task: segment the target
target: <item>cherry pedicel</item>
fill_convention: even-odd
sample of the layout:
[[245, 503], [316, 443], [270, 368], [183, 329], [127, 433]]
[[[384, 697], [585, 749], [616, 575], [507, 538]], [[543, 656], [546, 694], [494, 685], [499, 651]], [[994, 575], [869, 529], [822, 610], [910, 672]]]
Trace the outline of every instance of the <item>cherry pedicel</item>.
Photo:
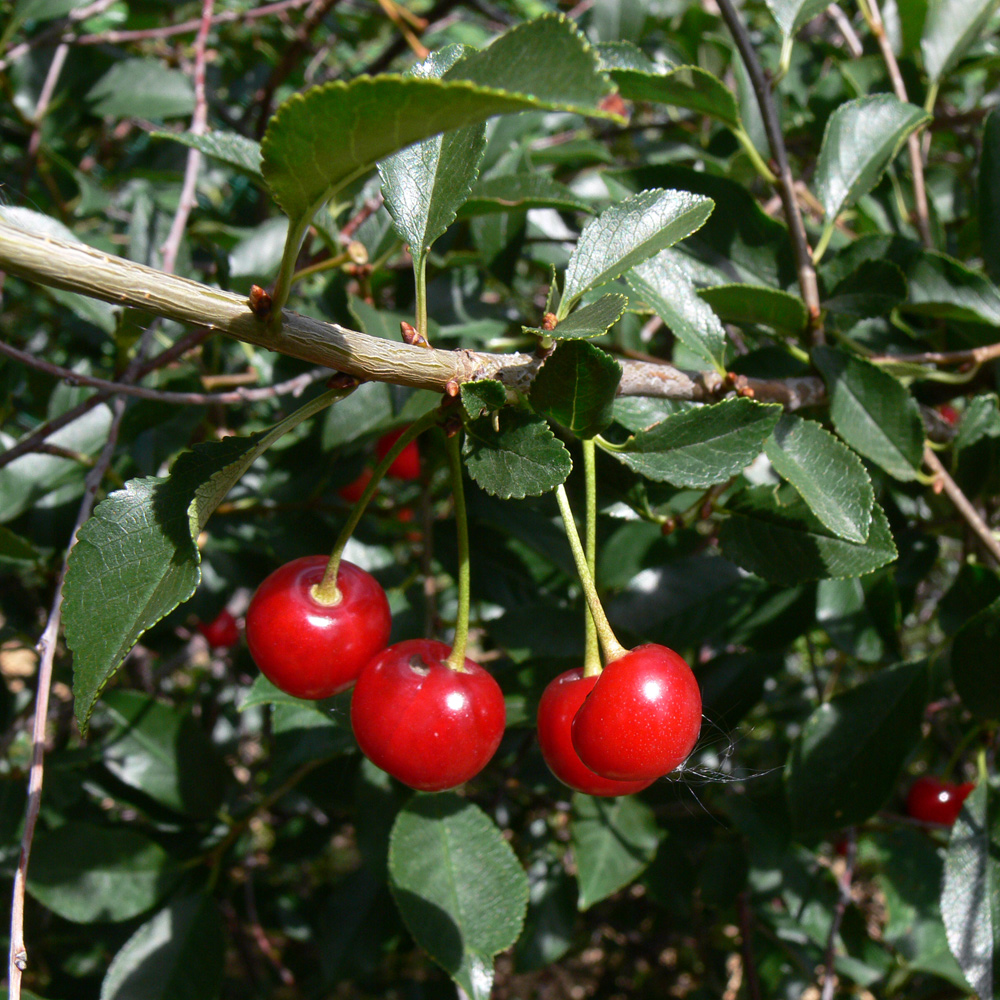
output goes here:
[[584, 764], [599, 775], [621, 781], [654, 780], [677, 768], [691, 754], [700, 733], [702, 704], [699, 686], [688, 664], [673, 650], [659, 644], [646, 644], [638, 647], [607, 664], [574, 718], [571, 730], [572, 744]]
[[[407, 444], [390, 465], [386, 474], [402, 480], [415, 480], [420, 478], [420, 458], [418, 446], [415, 440]], [[403, 429], [384, 434], [376, 444], [376, 455], [382, 460], [403, 433]]]
[[330, 557], [322, 555], [299, 558], [279, 568], [264, 580], [251, 600], [246, 617], [246, 638], [252, 656], [261, 672], [277, 687], [299, 699], [323, 699], [349, 688], [369, 659], [387, 645], [391, 626], [390, 609], [383, 589], [373, 577], [350, 562], [341, 560], [336, 580], [341, 599], [333, 604], [325, 604], [313, 597], [313, 588], [322, 581]]
[[974, 787], [974, 782], [959, 784], [942, 780], [930, 775], [926, 775], [917, 779], [909, 789], [906, 802], [906, 811], [910, 817], [924, 821], [950, 826], [954, 824], [965, 800]]
[[502, 692], [491, 674], [470, 659], [464, 659], [464, 670], [454, 670], [446, 663], [452, 648], [438, 641], [419, 639], [400, 642], [377, 654], [362, 670], [352, 695], [351, 718], [354, 734], [363, 753], [375, 764], [410, 787], [423, 791], [442, 791], [460, 785], [478, 773], [492, 757], [500, 743], [505, 727], [505, 708]]
[[582, 668], [576, 668], [559, 675], [548, 684], [539, 703], [537, 721], [539, 744], [545, 761], [556, 778], [573, 789], [593, 796], [615, 796], [633, 794], [649, 786], [655, 778], [632, 781], [619, 781], [600, 776], [583, 764], [572, 744], [571, 729], [574, 717], [598, 680], [598, 675], [584, 676]]
[[198, 624], [197, 628], [212, 648], [226, 648], [235, 645], [239, 639], [239, 629], [235, 618], [227, 609], [223, 609], [211, 622]]

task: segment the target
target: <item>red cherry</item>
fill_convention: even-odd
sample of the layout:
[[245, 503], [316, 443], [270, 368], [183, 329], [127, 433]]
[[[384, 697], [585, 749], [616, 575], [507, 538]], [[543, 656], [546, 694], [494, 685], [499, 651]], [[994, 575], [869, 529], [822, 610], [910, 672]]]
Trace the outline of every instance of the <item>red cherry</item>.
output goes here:
[[659, 644], [646, 644], [638, 647], [606, 666], [573, 720], [571, 730], [572, 744], [584, 764], [599, 775], [623, 781], [655, 779], [672, 771], [684, 761], [692, 750], [700, 733], [702, 704], [699, 686], [688, 664], [673, 650]]
[[944, 421], [951, 426], [956, 426], [959, 421], [959, 415], [955, 408], [949, 404], [945, 403], [938, 406], [938, 412]]
[[223, 609], [211, 622], [198, 624], [197, 628], [212, 648], [226, 648], [235, 645], [239, 639], [239, 629], [235, 618], [227, 609]]
[[362, 751], [372, 762], [415, 790], [441, 791], [460, 785], [478, 773], [492, 757], [500, 743], [505, 727], [504, 697], [492, 675], [473, 661], [466, 658], [463, 671], [452, 670], [446, 663], [452, 649], [438, 641], [418, 639], [395, 644], [374, 657], [362, 670], [352, 695], [351, 718], [354, 734]]
[[357, 503], [366, 488], [372, 477], [372, 469], [365, 468], [357, 478], [339, 490], [338, 495], [346, 501], [352, 504]]
[[[417, 444], [415, 440], [407, 444], [389, 467], [386, 474], [402, 480], [414, 480], [420, 478], [420, 458]], [[379, 459], [383, 458], [393, 446], [401, 435], [404, 429], [400, 429], [383, 435], [376, 444], [376, 453]]]
[[539, 702], [537, 721], [539, 744], [544, 758], [555, 777], [573, 789], [595, 796], [613, 796], [633, 794], [649, 786], [654, 779], [631, 781], [618, 781], [600, 776], [586, 767], [580, 759], [571, 742], [571, 728], [575, 715], [597, 681], [597, 676], [584, 676], [581, 667], [562, 673], [548, 684]]
[[331, 606], [315, 600], [310, 590], [322, 580], [329, 556], [320, 555], [300, 558], [281, 567], [263, 581], [251, 601], [246, 615], [246, 636], [251, 655], [262, 673], [281, 690], [301, 699], [322, 699], [343, 691], [351, 685], [370, 658], [386, 646], [391, 628], [390, 609], [383, 589], [373, 577], [350, 562], [341, 561], [336, 582], [342, 599]]
[[963, 803], [974, 787], [974, 783], [959, 784], [942, 780], [934, 776], [926, 775], [917, 779], [910, 787], [906, 802], [906, 811], [910, 817], [928, 822], [951, 826], [955, 822]]

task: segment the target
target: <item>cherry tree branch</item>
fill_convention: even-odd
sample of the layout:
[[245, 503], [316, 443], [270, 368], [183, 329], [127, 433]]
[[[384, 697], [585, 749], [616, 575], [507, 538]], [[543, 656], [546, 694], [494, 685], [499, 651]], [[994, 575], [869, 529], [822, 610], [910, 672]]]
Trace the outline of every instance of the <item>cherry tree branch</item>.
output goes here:
[[1000, 541], [980, 515], [971, 502], [945, 468], [935, 452], [929, 447], [924, 449], [923, 462], [929, 467], [944, 491], [969, 526], [996, 561], [1000, 565]]

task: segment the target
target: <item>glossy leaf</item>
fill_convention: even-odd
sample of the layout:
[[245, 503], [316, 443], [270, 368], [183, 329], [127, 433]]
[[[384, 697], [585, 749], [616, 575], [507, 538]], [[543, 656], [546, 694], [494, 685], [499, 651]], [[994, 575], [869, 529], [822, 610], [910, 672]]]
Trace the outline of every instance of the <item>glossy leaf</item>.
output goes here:
[[866, 543], [855, 543], [839, 537], [822, 524], [802, 502], [787, 504], [779, 503], [771, 487], [756, 487], [744, 491], [726, 505], [727, 518], [720, 531], [719, 540], [724, 556], [772, 583], [789, 585], [809, 580], [863, 576], [893, 561], [898, 554], [884, 514], [877, 504], [872, 508], [872, 521]]
[[579, 888], [578, 908], [583, 911], [628, 885], [652, 862], [662, 836], [651, 809], [635, 796], [612, 798], [592, 797], [578, 792], [573, 795], [571, 834]]
[[474, 382], [464, 382], [459, 389], [464, 409], [470, 418], [475, 419], [504, 406], [507, 400], [507, 392], [503, 384], [497, 381], [488, 379]]
[[201, 1000], [214, 1000], [220, 993], [226, 942], [221, 918], [215, 901], [208, 893], [177, 897], [134, 932], [113, 958], [101, 987], [100, 1000], [172, 1000], [197, 997]]
[[820, 580], [816, 588], [816, 622], [824, 629], [836, 647], [866, 663], [877, 663], [885, 654], [885, 646], [867, 606], [864, 584], [859, 578]]
[[950, 654], [951, 672], [955, 687], [967, 708], [979, 716], [995, 720], [1000, 719], [1000, 684], [998, 680], [998, 652], [1000, 648], [1000, 598], [971, 618], [955, 635]]
[[926, 664], [916, 663], [887, 669], [818, 707], [806, 721], [792, 749], [786, 774], [787, 795], [794, 826], [801, 832], [834, 830], [863, 822], [876, 812], [892, 794], [906, 759], [920, 740], [920, 726], [928, 695], [928, 674]]
[[686, 109], [712, 117], [733, 129], [740, 128], [740, 115], [734, 94], [717, 78], [705, 70], [693, 65], [671, 67], [662, 71], [612, 67], [608, 69], [623, 98], [636, 101], [648, 101]]
[[28, 890], [32, 896], [53, 912], [67, 920], [79, 923], [128, 920], [149, 909], [170, 892], [182, 874], [182, 868], [156, 843], [144, 835], [123, 827], [101, 826], [71, 820], [50, 833], [39, 833], [34, 842], [28, 880]]
[[463, 449], [465, 464], [471, 478], [486, 492], [504, 499], [519, 499], [529, 496], [539, 496], [554, 489], [566, 479], [573, 467], [570, 455], [564, 446], [555, 436], [544, 420], [520, 411], [504, 411], [499, 414], [499, 431], [495, 430], [491, 417], [483, 417], [468, 424]]
[[480, 181], [474, 186], [459, 213], [461, 217], [534, 208], [554, 208], [558, 210], [592, 212], [590, 204], [580, 198], [568, 187], [541, 173], [516, 173], [492, 177]]
[[927, 75], [932, 83], [938, 82], [956, 66], [968, 49], [980, 35], [990, 16], [997, 6], [997, 0], [935, 0], [928, 4], [928, 11], [921, 40], [921, 50]]
[[168, 477], [134, 479], [102, 501], [81, 529], [71, 555], [64, 588], [63, 612], [67, 642], [74, 654], [75, 713], [81, 729], [85, 733], [98, 696], [142, 633], [195, 593], [200, 577], [200, 559], [195, 541], [214, 510], [250, 465], [275, 441], [294, 426], [344, 395], [343, 390], [330, 390], [267, 431], [244, 438], [234, 437], [198, 446], [178, 459]]
[[[596, 55], [569, 21], [560, 15], [549, 15], [509, 30], [487, 49], [464, 56], [442, 80], [387, 76], [330, 82], [287, 100], [272, 118], [262, 143], [263, 174], [279, 206], [293, 219], [305, 217], [335, 191], [391, 153], [443, 131], [473, 125], [497, 114], [540, 108], [567, 110], [607, 117], [597, 106], [610, 90], [609, 81], [599, 72]], [[559, 73], [549, 73], [550, 66], [559, 66]]]
[[813, 359], [824, 378], [830, 399], [830, 417], [838, 433], [849, 445], [899, 480], [912, 481], [918, 477], [923, 452], [924, 430], [916, 401], [899, 381], [870, 362], [838, 350], [824, 347], [813, 350]]
[[766, 0], [769, 9], [776, 22], [787, 37], [796, 34], [798, 30], [810, 20], [827, 8], [823, 0]]
[[609, 293], [593, 302], [574, 310], [569, 316], [556, 324], [551, 331], [540, 328], [524, 328], [527, 332], [557, 340], [586, 339], [601, 336], [623, 316], [628, 304], [627, 296], [617, 293]]
[[521, 931], [528, 900], [528, 881], [515, 855], [497, 827], [477, 806], [452, 794], [417, 795], [400, 811], [392, 830], [389, 854], [390, 887], [404, 921], [415, 939], [473, 1000], [488, 1000], [493, 979], [493, 955], [513, 945]]
[[828, 220], [834, 220], [837, 215], [875, 187], [888, 165], [895, 157], [908, 135], [930, 120], [930, 116], [916, 106], [902, 102], [891, 94], [879, 94], [848, 101], [835, 109], [828, 120], [817, 164], [815, 181], [818, 194]]
[[198, 150], [205, 155], [231, 166], [253, 177], [261, 177], [261, 152], [259, 143], [238, 133], [215, 130], [199, 135], [188, 132], [153, 132], [151, 137], [167, 139]]
[[791, 414], [784, 414], [766, 443], [765, 451], [776, 472], [792, 484], [817, 518], [836, 535], [849, 541], [862, 543], [867, 540], [874, 501], [874, 492], [867, 472], [858, 456], [818, 424]]
[[608, 353], [584, 341], [571, 341], [560, 345], [546, 361], [532, 383], [529, 399], [535, 410], [581, 437], [592, 437], [607, 427], [613, 419], [613, 405], [617, 388], [621, 378], [621, 367]]
[[180, 70], [165, 67], [159, 60], [136, 58], [116, 61], [85, 96], [94, 114], [115, 118], [132, 116], [157, 120], [166, 118], [190, 116], [194, 110], [194, 90], [189, 76]]
[[725, 356], [726, 333], [719, 318], [698, 294], [683, 265], [672, 251], [666, 250], [627, 273], [626, 279], [638, 298], [644, 302], [661, 318], [668, 328], [687, 348], [721, 373], [725, 370], [724, 360]]
[[675, 485], [702, 488], [724, 481], [737, 474], [761, 452], [764, 443], [782, 415], [780, 406], [761, 404], [747, 398], [737, 398], [706, 406], [687, 409], [670, 416], [646, 430], [634, 434], [620, 449], [612, 452], [623, 463], [650, 479]]
[[799, 336], [805, 330], [808, 317], [805, 305], [797, 295], [760, 286], [739, 284], [729, 284], [699, 289], [699, 294], [711, 307], [722, 321], [737, 324], [757, 324], [770, 327], [779, 332]]
[[982, 149], [978, 181], [978, 212], [981, 253], [989, 276], [995, 281], [1000, 280], [1000, 112], [994, 110], [987, 116], [982, 135]]
[[952, 830], [949, 846], [945, 856], [941, 908], [949, 945], [972, 989], [982, 998], [995, 997], [1000, 986], [1000, 803], [996, 792], [988, 782], [980, 781], [966, 800]]
[[839, 281], [828, 298], [824, 300], [823, 307], [835, 313], [856, 317], [865, 317], [886, 315], [894, 308], [905, 302], [908, 296], [908, 284], [900, 268], [889, 261], [873, 259], [862, 261], [858, 268]]
[[557, 316], [561, 319], [566, 317], [582, 294], [591, 288], [605, 284], [697, 230], [712, 212], [712, 200], [682, 191], [654, 189], [645, 191], [612, 206], [585, 227], [570, 258], [564, 278], [562, 298]]

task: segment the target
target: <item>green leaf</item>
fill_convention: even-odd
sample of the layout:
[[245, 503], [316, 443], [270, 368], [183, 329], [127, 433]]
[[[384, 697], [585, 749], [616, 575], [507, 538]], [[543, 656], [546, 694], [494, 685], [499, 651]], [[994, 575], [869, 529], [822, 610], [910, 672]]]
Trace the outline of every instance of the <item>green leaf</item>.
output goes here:
[[571, 835], [579, 888], [578, 909], [584, 911], [632, 882], [652, 861], [663, 835], [657, 826], [651, 809], [635, 796], [612, 798], [593, 797], [577, 792], [572, 797], [573, 812], [571, 826]]
[[917, 403], [899, 381], [870, 362], [853, 355], [832, 348], [820, 347], [813, 351], [813, 361], [825, 380], [830, 400], [830, 417], [839, 435], [854, 449], [880, 466], [892, 476], [904, 482], [918, 478], [923, 452], [924, 430]]
[[1000, 805], [996, 792], [987, 781], [980, 781], [966, 800], [953, 828], [944, 864], [944, 877], [941, 898], [941, 909], [949, 945], [972, 989], [982, 998], [995, 997], [1000, 986]]
[[637, 472], [657, 482], [668, 482], [676, 486], [703, 488], [726, 480], [739, 473], [756, 458], [781, 416], [781, 406], [772, 404], [761, 404], [747, 398], [737, 398], [710, 405], [695, 407], [681, 411], [634, 435], [611, 452], [615, 457]]
[[780, 333], [787, 333], [797, 337], [805, 330], [808, 317], [805, 305], [799, 296], [778, 290], [755, 285], [739, 284], [728, 284], [700, 289], [698, 294], [707, 302], [722, 321], [741, 325], [756, 324], [770, 327]]
[[474, 420], [504, 406], [507, 400], [507, 391], [503, 384], [494, 380], [485, 379], [475, 382], [466, 382], [461, 384], [460, 391], [463, 406], [469, 418]]
[[389, 853], [390, 887], [404, 921], [413, 937], [473, 1000], [488, 1000], [493, 979], [493, 956], [513, 945], [521, 931], [528, 900], [527, 878], [511, 847], [491, 820], [476, 806], [452, 794], [417, 795], [400, 811], [392, 830]]
[[290, 695], [278, 688], [262, 675], [258, 675], [237, 709], [241, 712], [258, 705], [281, 704], [299, 707], [314, 703], [305, 701]]
[[31, 564], [39, 561], [41, 556], [37, 549], [27, 540], [4, 526], [0, 526], [0, 563]]
[[252, 177], [261, 178], [261, 152], [259, 143], [237, 133], [215, 130], [199, 135], [189, 132], [152, 132], [151, 137], [167, 139], [198, 150], [206, 155], [235, 168]]
[[897, 554], [885, 515], [877, 504], [873, 505], [871, 525], [866, 543], [855, 543], [839, 537], [823, 525], [800, 500], [787, 505], [778, 502], [771, 487], [757, 487], [746, 490], [729, 502], [726, 508], [728, 516], [720, 531], [719, 540], [724, 556], [772, 583], [790, 585], [809, 580], [863, 576], [894, 560]]
[[832, 312], [852, 317], [871, 317], [889, 314], [892, 310], [906, 301], [908, 294], [908, 284], [900, 268], [891, 262], [875, 259], [862, 261], [857, 268], [837, 283], [828, 299], [824, 300], [823, 307]]
[[544, 336], [557, 340], [584, 339], [601, 336], [623, 316], [629, 302], [627, 296], [619, 293], [609, 293], [593, 302], [579, 308], [555, 325], [552, 330], [525, 327], [524, 331], [540, 336]]
[[558, 313], [560, 319], [565, 318], [582, 295], [588, 290], [611, 281], [660, 251], [687, 237], [701, 226], [711, 213], [714, 204], [710, 199], [677, 190], [651, 189], [611, 206], [584, 228], [570, 259], [564, 278], [563, 294]]
[[866, 663], [876, 663], [884, 656], [885, 645], [871, 616], [863, 583], [858, 577], [844, 580], [820, 580], [816, 588], [816, 621], [827, 633], [834, 644], [840, 649]]
[[208, 893], [177, 897], [134, 932], [113, 958], [101, 987], [100, 1000], [179, 1000], [183, 998], [215, 1000], [220, 992], [226, 943], [222, 921], [215, 902]]
[[795, 35], [800, 28], [813, 18], [826, 9], [827, 4], [822, 0], [766, 0], [767, 6], [784, 35], [789, 36]]
[[891, 94], [878, 94], [852, 100], [838, 106], [828, 119], [816, 169], [816, 187], [828, 221], [832, 222], [841, 212], [873, 189], [909, 135], [931, 119], [921, 108], [900, 101]]
[[791, 483], [819, 520], [836, 535], [849, 541], [864, 543], [868, 537], [875, 495], [868, 474], [858, 456], [817, 423], [789, 414], [784, 414], [766, 444], [765, 451], [776, 472]]
[[18, 23], [30, 20], [41, 22], [61, 17], [71, 12], [74, 8], [86, 6], [85, 0], [18, 0], [15, 9], [15, 18]]
[[979, 716], [989, 719], [1000, 719], [1000, 677], [998, 673], [998, 651], [1000, 647], [1000, 598], [970, 619], [955, 635], [950, 655], [951, 671], [955, 687], [967, 708]]
[[102, 722], [110, 722], [114, 728], [101, 740], [101, 758], [103, 765], [123, 783], [144, 793], [168, 808], [196, 817], [205, 818], [212, 816], [221, 804], [227, 771], [203, 727], [190, 714], [135, 691], [117, 690], [108, 692], [103, 703]]
[[641, 264], [625, 276], [629, 286], [664, 322], [668, 328], [687, 348], [721, 373], [725, 371], [726, 332], [719, 318], [698, 294], [682, 263], [683, 258], [678, 258], [673, 251], [665, 250], [652, 259]]
[[73, 652], [75, 711], [82, 732], [86, 732], [97, 698], [140, 635], [193, 594], [200, 580], [200, 558], [195, 541], [214, 510], [251, 464], [276, 440], [305, 419], [346, 394], [340, 389], [322, 394], [267, 431], [244, 438], [233, 437], [201, 445], [179, 457], [168, 477], [133, 480], [101, 502], [81, 529], [69, 560], [65, 584], [63, 611], [67, 643]]
[[534, 410], [567, 428], [579, 437], [592, 437], [612, 423], [615, 394], [621, 378], [621, 367], [608, 353], [584, 341], [570, 341], [560, 345], [546, 361], [532, 383], [529, 398]]
[[920, 728], [929, 688], [926, 663], [915, 663], [888, 668], [820, 706], [809, 716], [792, 748], [786, 774], [786, 790], [793, 823], [799, 832], [827, 831], [862, 823], [884, 805], [896, 787], [903, 765], [921, 738]]
[[510, 211], [516, 209], [545, 208], [592, 213], [591, 205], [580, 198], [568, 187], [554, 180], [547, 175], [538, 173], [518, 173], [493, 177], [480, 181], [472, 190], [459, 212], [460, 217]]
[[609, 81], [599, 71], [596, 56], [573, 25], [561, 15], [548, 15], [508, 31], [484, 51], [470, 53], [453, 66], [443, 80], [384, 76], [331, 82], [288, 99], [271, 119], [262, 143], [263, 175], [282, 210], [296, 221], [310, 214], [337, 189], [367, 171], [377, 161], [410, 144], [451, 129], [472, 125], [498, 114], [538, 108], [570, 111], [611, 118], [597, 107], [611, 89]]
[[965, 53], [981, 34], [990, 16], [997, 6], [997, 0], [933, 0], [928, 6], [921, 43], [924, 66], [931, 83], [937, 83], [956, 66]]
[[978, 217], [981, 252], [987, 272], [993, 281], [1000, 280], [1000, 112], [994, 110], [987, 116], [982, 135], [982, 148], [978, 179]]
[[51, 832], [38, 834], [33, 847], [28, 879], [28, 890], [32, 896], [53, 912], [67, 920], [78, 923], [128, 920], [149, 909], [168, 894], [182, 874], [182, 868], [154, 841], [130, 829], [70, 821]]
[[554, 489], [567, 478], [572, 468], [571, 456], [543, 419], [520, 411], [511, 410], [499, 413], [499, 431], [495, 430], [491, 417], [483, 417], [467, 425], [463, 454], [469, 475], [483, 490], [502, 499], [521, 499], [527, 496], [539, 496]]
[[190, 77], [180, 70], [167, 68], [159, 59], [132, 58], [114, 62], [111, 67], [91, 88], [84, 99], [92, 104], [91, 111], [97, 115], [115, 118], [132, 117], [159, 119], [190, 116], [194, 110], [194, 92]]
[[733, 130], [741, 127], [740, 116], [735, 96], [719, 79], [704, 69], [691, 65], [683, 65], [662, 71], [612, 67], [609, 71], [623, 98], [635, 101], [648, 101], [686, 109], [712, 117]]

